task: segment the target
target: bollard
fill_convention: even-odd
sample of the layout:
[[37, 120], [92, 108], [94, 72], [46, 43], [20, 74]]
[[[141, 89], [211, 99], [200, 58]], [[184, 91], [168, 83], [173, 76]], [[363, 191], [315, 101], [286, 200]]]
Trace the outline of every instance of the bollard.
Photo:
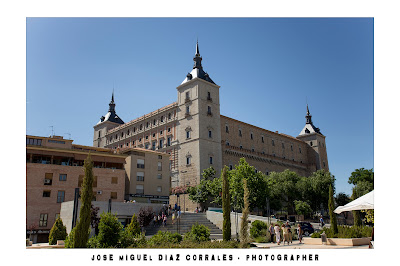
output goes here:
[[321, 235], [321, 240], [323, 245], [326, 245], [327, 243], [327, 237], [324, 231]]

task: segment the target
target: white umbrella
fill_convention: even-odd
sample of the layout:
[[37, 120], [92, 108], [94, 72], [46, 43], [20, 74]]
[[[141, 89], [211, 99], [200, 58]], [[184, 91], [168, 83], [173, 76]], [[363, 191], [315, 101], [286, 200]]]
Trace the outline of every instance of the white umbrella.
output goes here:
[[374, 190], [370, 192], [343, 206], [339, 206], [333, 211], [338, 214], [345, 211], [361, 210], [370, 209], [374, 209]]

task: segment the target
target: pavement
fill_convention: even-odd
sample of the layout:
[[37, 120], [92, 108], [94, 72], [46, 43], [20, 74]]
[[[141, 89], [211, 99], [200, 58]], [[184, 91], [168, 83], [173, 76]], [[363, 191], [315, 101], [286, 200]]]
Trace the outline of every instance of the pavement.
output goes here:
[[347, 246], [327, 245], [314, 245], [299, 243], [299, 240], [293, 240], [293, 243], [284, 245], [282, 243], [279, 245], [275, 243], [254, 243], [257, 247], [258, 248], [279, 249], [368, 249], [368, 245], [356, 246]]

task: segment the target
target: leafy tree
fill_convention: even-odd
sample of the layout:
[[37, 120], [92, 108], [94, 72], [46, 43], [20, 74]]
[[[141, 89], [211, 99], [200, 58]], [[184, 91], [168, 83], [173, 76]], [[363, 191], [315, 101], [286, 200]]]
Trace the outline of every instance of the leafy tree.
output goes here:
[[337, 222], [336, 214], [334, 212], [335, 206], [333, 194], [333, 189], [331, 184], [329, 187], [329, 201], [328, 203], [329, 207], [330, 221], [331, 227], [333, 230], [333, 231], [335, 234], [338, 233], [338, 229]]
[[249, 210], [250, 203], [249, 202], [249, 190], [247, 186], [247, 180], [243, 178], [244, 198], [244, 207], [242, 211], [241, 223], [240, 234], [240, 238], [241, 244], [242, 246], [246, 246], [249, 242], [248, 222]]
[[271, 198], [280, 201], [287, 209], [288, 213], [294, 213], [294, 200], [298, 199], [299, 195], [297, 183], [300, 179], [298, 175], [294, 172], [289, 170], [284, 171], [279, 173], [273, 171], [267, 178], [271, 180], [267, 183], [270, 185], [271, 193]]
[[50, 229], [49, 240], [49, 245], [55, 245], [57, 242], [57, 240], [65, 240], [67, 236], [66, 227], [64, 226], [62, 221], [61, 218], [57, 218], [51, 230]]
[[231, 238], [231, 234], [230, 207], [231, 209], [230, 203], [230, 199], [229, 188], [228, 179], [227, 168], [226, 166], [223, 168], [222, 175], [223, 184], [222, 189], [222, 198], [223, 218], [223, 240], [228, 242]]
[[91, 203], [93, 196], [93, 191], [92, 187], [94, 178], [93, 177], [93, 163], [90, 153], [84, 163], [84, 171], [85, 173], [82, 186], [81, 201], [81, 205], [79, 217], [79, 221], [76, 227], [75, 235], [74, 240], [74, 248], [82, 248], [86, 247], [87, 242], [89, 238], [89, 233], [91, 218]]
[[297, 214], [306, 216], [312, 213], [312, 210], [310, 206], [307, 202], [296, 200], [294, 201], [295, 209]]
[[367, 223], [371, 223], [374, 224], [374, 209], [367, 209], [369, 210], [364, 210], [361, 212], [365, 213], [365, 220]]
[[139, 211], [138, 218], [139, 224], [142, 228], [148, 225], [149, 225], [152, 220], [154, 215], [153, 210], [151, 207], [147, 207], [147, 208], [142, 207]]
[[197, 203], [204, 203], [208, 200], [211, 195], [211, 191], [210, 186], [215, 177], [216, 172], [214, 168], [212, 167], [211, 167], [207, 169], [204, 169], [202, 174], [203, 178], [201, 179], [200, 184], [194, 187], [190, 187], [186, 190], [189, 194], [189, 199]]
[[355, 199], [360, 197], [366, 194], [374, 189], [374, 184], [367, 181], [358, 181], [354, 187], [354, 193]]
[[117, 246], [123, 226], [122, 225], [118, 220], [116, 216], [110, 213], [106, 213], [104, 211], [101, 215], [99, 226], [99, 233], [97, 237], [99, 247], [102, 248], [114, 247]]
[[332, 185], [333, 193], [335, 193], [335, 178], [330, 172], [323, 170], [318, 170], [309, 177], [310, 179], [313, 193], [309, 196], [311, 196], [308, 200], [308, 202], [312, 203], [312, 207], [314, 211], [317, 211], [322, 204], [323, 209], [328, 209], [329, 195], [329, 186]]
[[348, 195], [342, 192], [341, 192], [337, 194], [335, 198], [336, 206], [343, 206], [350, 202], [351, 201]]
[[348, 183], [351, 184], [355, 185], [361, 181], [371, 183], [373, 184], [374, 182], [374, 174], [373, 169], [369, 169], [359, 168], [361, 169], [356, 169], [352, 172], [350, 177], [349, 178]]
[[94, 207], [92, 204], [91, 207], [91, 223], [90, 221], [91, 227], [95, 229], [95, 235], [99, 234], [98, 233], [98, 225], [100, 221], [100, 217], [98, 215], [99, 207]]

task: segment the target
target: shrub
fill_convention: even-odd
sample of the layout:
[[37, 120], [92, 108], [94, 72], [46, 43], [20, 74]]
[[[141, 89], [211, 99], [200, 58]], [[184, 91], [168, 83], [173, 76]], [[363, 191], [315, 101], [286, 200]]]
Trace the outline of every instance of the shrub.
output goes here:
[[120, 238], [120, 235], [123, 227], [122, 225], [118, 220], [116, 216], [110, 213], [103, 213], [101, 216], [99, 226], [98, 243], [99, 247], [103, 248], [114, 247], [117, 245]]
[[65, 248], [72, 248], [76, 247], [74, 245], [75, 231], [76, 227], [74, 227], [68, 235], [65, 240]]
[[100, 248], [99, 242], [98, 240], [98, 236], [94, 236], [90, 238], [89, 239], [87, 243], [87, 248]]
[[167, 232], [159, 231], [154, 235], [147, 241], [148, 246], [153, 247], [157, 247], [161, 246], [165, 243], [176, 244], [181, 242], [182, 241], [182, 237], [181, 235], [177, 233], [173, 233], [166, 231]]
[[269, 236], [259, 236], [255, 238], [254, 237], [254, 242], [259, 243], [269, 243], [271, 240], [271, 238], [269, 234], [267, 235]]
[[333, 228], [324, 228], [322, 231], [313, 233], [311, 236], [313, 238], [320, 238], [320, 236], [324, 231], [328, 238], [356, 238], [367, 237], [371, 237], [372, 233], [372, 227], [364, 226], [351, 226], [353, 227], [345, 226], [338, 226], [338, 233], [334, 233], [334, 232]]
[[153, 214], [153, 210], [151, 207], [147, 207], [147, 208], [142, 207], [139, 211], [138, 218], [138, 220], [140, 227], [144, 227], [148, 225], [149, 225], [152, 220], [154, 215]]
[[210, 229], [204, 225], [202, 225], [197, 223], [192, 226], [191, 231], [187, 232], [184, 236], [184, 239], [188, 241], [200, 242], [205, 241], [210, 241]]
[[49, 237], [49, 245], [55, 245], [57, 242], [57, 240], [65, 240], [67, 236], [66, 228], [63, 224], [62, 220], [59, 218], [57, 218], [50, 232]]
[[250, 230], [250, 236], [254, 239], [261, 236], [266, 236], [268, 229], [268, 224], [265, 223], [265, 222], [257, 220], [256, 220], [252, 222]]

